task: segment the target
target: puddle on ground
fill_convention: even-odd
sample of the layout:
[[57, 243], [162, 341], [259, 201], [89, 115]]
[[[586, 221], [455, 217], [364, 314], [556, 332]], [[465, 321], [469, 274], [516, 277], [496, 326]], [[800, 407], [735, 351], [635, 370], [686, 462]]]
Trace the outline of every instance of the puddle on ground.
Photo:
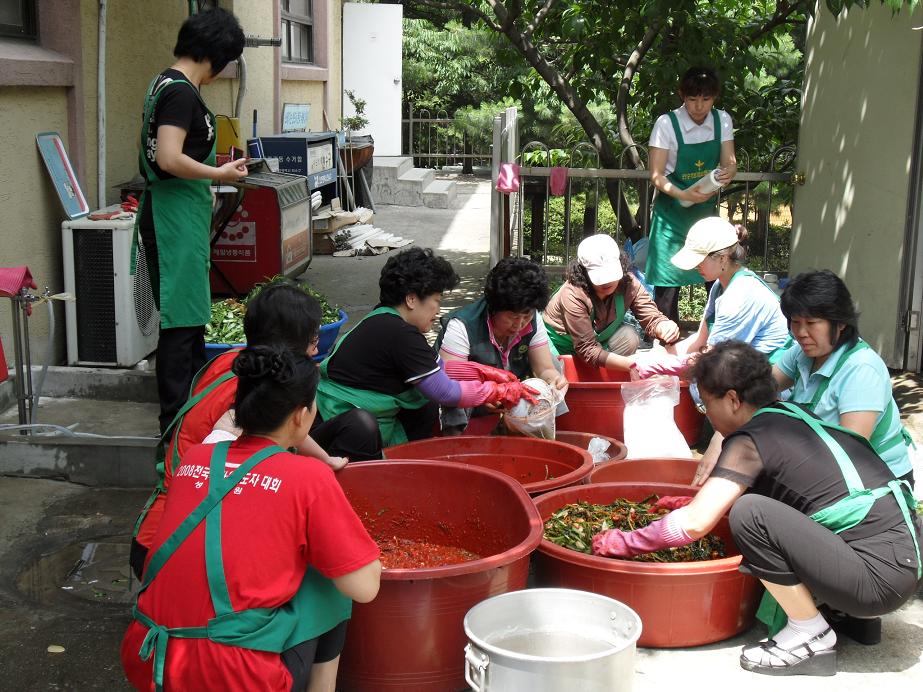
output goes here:
[[20, 573], [17, 582], [19, 590], [36, 601], [48, 605], [58, 601], [61, 594], [68, 594], [87, 601], [126, 604], [132, 603], [139, 584], [128, 565], [130, 544], [116, 540], [73, 544], [39, 558]]

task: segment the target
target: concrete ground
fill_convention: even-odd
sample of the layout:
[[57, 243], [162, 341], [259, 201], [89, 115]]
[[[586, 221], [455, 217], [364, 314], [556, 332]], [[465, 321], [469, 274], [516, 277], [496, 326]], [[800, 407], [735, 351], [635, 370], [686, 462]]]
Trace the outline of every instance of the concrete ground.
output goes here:
[[[93, 488], [58, 481], [0, 477], [0, 690], [126, 690], [119, 661], [119, 644], [128, 620], [126, 602], [134, 585], [124, 566], [131, 526], [149, 491]], [[809, 678], [776, 679], [744, 672], [738, 665], [739, 647], [766, 636], [759, 625], [732, 640], [692, 649], [666, 650], [640, 649], [637, 654], [635, 690], [688, 689], [814, 690], [836, 688], [839, 692], [866, 691], [870, 684], [923, 683], [923, 592], [901, 609], [883, 618], [883, 643], [868, 648], [844, 639], [838, 646], [840, 673], [830, 682]], [[413, 238], [419, 246], [431, 247], [452, 261], [461, 277], [460, 287], [445, 297], [446, 311], [479, 297], [488, 255], [489, 186], [472, 180], [461, 185], [455, 210], [380, 206], [374, 222], [386, 230]], [[377, 302], [377, 275], [387, 256], [350, 258], [316, 257], [304, 277], [348, 311], [352, 324]], [[896, 396], [915, 439], [923, 444], [923, 399], [920, 378], [899, 374], [894, 380]], [[91, 407], [67, 407], [50, 402], [45, 420], [66, 423], [86, 419]], [[110, 421], [97, 423], [116, 435], [146, 430], [146, 424], [134, 419], [151, 411], [141, 407], [130, 412], [131, 423], [116, 431]], [[81, 568], [81, 557], [91, 562], [83, 546], [89, 543], [97, 548], [95, 565]], [[101, 417], [124, 405], [117, 402], [101, 406]], [[64, 653], [47, 653], [49, 645], [63, 646]], [[918, 460], [918, 478], [923, 478]]]

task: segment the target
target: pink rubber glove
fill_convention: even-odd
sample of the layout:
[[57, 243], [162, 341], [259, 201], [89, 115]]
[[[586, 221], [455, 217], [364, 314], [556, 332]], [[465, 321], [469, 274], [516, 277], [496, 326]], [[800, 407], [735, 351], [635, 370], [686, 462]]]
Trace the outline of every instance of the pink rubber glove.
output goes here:
[[633, 557], [640, 554], [652, 552], [666, 548], [683, 546], [694, 540], [681, 528], [672, 513], [659, 520], [652, 523], [645, 528], [627, 532], [616, 529], [600, 532], [593, 537], [592, 544], [592, 550], [595, 555], [614, 557]]
[[656, 508], [663, 508], [671, 510], [678, 509], [687, 505], [693, 500], [693, 496], [663, 496], [652, 506]]
[[661, 350], [657, 351], [640, 352], [632, 356], [633, 360], [630, 371], [632, 379], [646, 379], [655, 375], [681, 375], [687, 364], [688, 356], [679, 356]]
[[452, 379], [458, 381], [473, 381], [505, 383], [518, 381], [517, 377], [512, 372], [470, 361], [450, 360], [444, 362], [446, 374]]

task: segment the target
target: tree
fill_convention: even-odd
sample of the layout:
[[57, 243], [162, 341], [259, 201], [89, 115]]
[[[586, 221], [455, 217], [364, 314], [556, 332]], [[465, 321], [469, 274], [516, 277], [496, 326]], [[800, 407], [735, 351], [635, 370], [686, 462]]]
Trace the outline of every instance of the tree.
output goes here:
[[[567, 0], [415, 0], [408, 5], [420, 4], [444, 17], [475, 18], [480, 25], [504, 37], [554, 95], [568, 108], [599, 155], [603, 168], [618, 168], [620, 150], [626, 150], [634, 167], [643, 167], [629, 121], [633, 112], [636, 131], [649, 130], [652, 116], [675, 106], [678, 75], [689, 65], [716, 64], [724, 78], [723, 104], [733, 113], [749, 115], [757, 125], [751, 138], [761, 146], [774, 142], [781, 145], [785, 131], [797, 126], [803, 61], [790, 59], [803, 46], [804, 26], [814, 7], [814, 0]], [[626, 232], [636, 224], [625, 204], [617, 205], [618, 184], [608, 179], [606, 188], [612, 207], [626, 210], [619, 222]], [[592, 107], [604, 103], [614, 104], [617, 133], [605, 128]], [[865, 7], [870, 0], [824, 0], [835, 15], [851, 6]], [[919, 0], [879, 0], [894, 10], [915, 6]], [[510, 95], [518, 98], [529, 83], [513, 82]]]

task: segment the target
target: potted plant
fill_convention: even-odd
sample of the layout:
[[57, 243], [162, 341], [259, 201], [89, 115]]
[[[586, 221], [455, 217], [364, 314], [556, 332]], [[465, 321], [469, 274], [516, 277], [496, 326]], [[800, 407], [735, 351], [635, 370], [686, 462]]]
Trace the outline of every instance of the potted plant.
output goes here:
[[352, 107], [354, 114], [350, 116], [341, 118], [341, 123], [345, 131], [345, 143], [343, 147], [344, 152], [343, 159], [347, 174], [351, 173], [365, 166], [372, 157], [374, 150], [374, 145], [371, 135], [366, 135], [354, 137], [353, 133], [362, 130], [369, 125], [369, 120], [365, 113], [367, 101], [359, 97], [351, 90], [345, 90], [345, 94]]
[[[284, 276], [278, 275], [262, 283], [258, 284], [241, 300], [231, 298], [212, 302], [211, 320], [206, 326], [205, 337], [206, 355], [210, 359], [232, 348], [242, 348], [246, 346], [243, 322], [246, 306], [258, 293], [266, 287], [285, 280]], [[317, 300], [322, 310], [322, 323], [319, 331], [318, 352], [313, 359], [319, 362], [328, 355], [342, 326], [347, 321], [347, 313], [337, 306], [330, 304], [326, 296], [312, 288], [307, 282], [295, 282], [297, 287]]]

